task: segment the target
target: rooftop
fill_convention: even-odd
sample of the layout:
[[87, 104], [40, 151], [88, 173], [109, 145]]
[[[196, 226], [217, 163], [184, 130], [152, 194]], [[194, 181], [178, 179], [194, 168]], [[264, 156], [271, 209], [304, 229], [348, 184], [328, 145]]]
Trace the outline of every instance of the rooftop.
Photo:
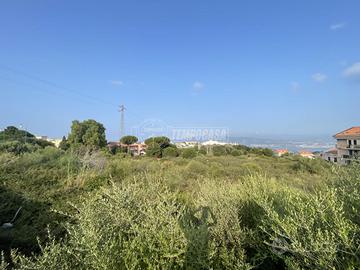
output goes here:
[[345, 138], [349, 136], [360, 136], [360, 126], [356, 126], [358, 127], [352, 127], [343, 131], [340, 132], [334, 135], [335, 138], [341, 138], [345, 137]]
[[280, 153], [287, 153], [290, 152], [286, 149], [276, 149], [275, 152]]
[[331, 148], [333, 149], [330, 149], [324, 153], [334, 154], [337, 154], [338, 150], [335, 148]]

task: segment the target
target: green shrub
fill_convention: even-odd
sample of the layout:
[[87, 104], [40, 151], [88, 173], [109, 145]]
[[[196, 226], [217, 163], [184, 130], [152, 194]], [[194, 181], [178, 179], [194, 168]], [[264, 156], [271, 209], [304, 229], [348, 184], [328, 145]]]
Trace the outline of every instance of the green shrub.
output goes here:
[[14, 153], [14, 154], [18, 155], [24, 153], [31, 152], [29, 153], [34, 152], [39, 149], [41, 149], [41, 147], [37, 145], [35, 145], [28, 143], [24, 143], [17, 141], [6, 141], [8, 142], [4, 142], [0, 143], [0, 152]]
[[211, 148], [211, 149], [214, 156], [219, 156], [226, 155], [227, 153], [225, 146], [216, 145]]
[[184, 172], [184, 176], [187, 178], [195, 178], [203, 176], [206, 176], [208, 173], [208, 166], [207, 166], [203, 163], [196, 160], [191, 160], [187, 165], [185, 168]]
[[179, 156], [179, 154], [178, 150], [174, 147], [169, 147], [165, 148], [162, 152], [162, 157], [175, 157]]
[[185, 158], [189, 159], [193, 158], [197, 156], [197, 151], [193, 148], [184, 148], [186, 149], [182, 149], [181, 154], [182, 157]]
[[299, 191], [278, 188], [277, 194], [269, 194], [256, 197], [256, 201], [266, 213], [261, 223], [261, 229], [270, 237], [264, 241], [268, 247], [267, 252], [273, 256], [277, 256], [283, 259], [289, 269], [299, 268], [326, 269], [354, 269], [355, 265], [359, 265], [360, 261], [356, 256], [359, 242], [356, 241], [356, 235], [359, 236], [359, 228], [349, 220], [345, 218], [343, 204], [336, 195], [336, 191], [332, 189], [325, 192], [319, 192], [315, 194], [304, 194]]
[[231, 151], [231, 155], [234, 156], [238, 156], [242, 155], [242, 152], [239, 150], [233, 149], [235, 150]]
[[[360, 223], [360, 167], [356, 164], [345, 167], [333, 166], [320, 160], [309, 160], [294, 156], [279, 158], [252, 153], [248, 155], [232, 156], [232, 151], [248, 151], [242, 147], [233, 146], [224, 148], [228, 153], [224, 156], [200, 155], [191, 159], [181, 158], [156, 159], [147, 157], [128, 158], [81, 149], [64, 151], [51, 147], [20, 155], [0, 153], [0, 224], [10, 221], [19, 206], [24, 206], [11, 231], [0, 230], [0, 248], [18, 249], [14, 257], [15, 269], [256, 269], [359, 269]], [[46, 228], [49, 223], [51, 235], [49, 239]], [[42, 247], [35, 242], [38, 236]]]
[[149, 145], [148, 146], [146, 152], [146, 154], [147, 156], [152, 157], [161, 158], [162, 156], [162, 149], [159, 144], [154, 143]]

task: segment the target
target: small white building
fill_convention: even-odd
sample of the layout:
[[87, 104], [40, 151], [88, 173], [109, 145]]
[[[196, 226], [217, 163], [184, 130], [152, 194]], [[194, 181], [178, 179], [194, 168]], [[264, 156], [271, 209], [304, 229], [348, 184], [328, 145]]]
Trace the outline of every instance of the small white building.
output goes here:
[[221, 145], [225, 145], [228, 143], [218, 141], [211, 140], [207, 141], [200, 144], [204, 146]]
[[314, 159], [315, 157], [315, 156], [312, 152], [303, 150], [304, 151], [300, 151], [299, 154], [301, 156], [305, 158]]
[[175, 143], [176, 147], [179, 148], [189, 148], [193, 147], [198, 146], [199, 143], [194, 141], [187, 141], [183, 142], [179, 142]]
[[286, 149], [276, 149], [275, 151], [274, 149], [274, 154], [279, 157], [280, 157], [286, 154], [289, 154], [289, 151]]
[[61, 143], [62, 139], [56, 139], [50, 138], [47, 136], [36, 136], [36, 139], [43, 140], [53, 143], [56, 146], [54, 147], [59, 147], [60, 143]]

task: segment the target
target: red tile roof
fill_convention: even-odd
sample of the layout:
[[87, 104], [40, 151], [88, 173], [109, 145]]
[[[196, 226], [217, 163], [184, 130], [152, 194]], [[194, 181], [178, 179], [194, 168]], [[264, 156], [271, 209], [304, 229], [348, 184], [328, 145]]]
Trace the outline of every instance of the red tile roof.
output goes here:
[[288, 153], [288, 150], [286, 149], [278, 149], [274, 151], [277, 153]]
[[333, 136], [336, 138], [340, 138], [350, 136], [360, 136], [360, 126], [356, 126], [358, 127], [352, 127], [336, 134]]
[[326, 153], [335, 154], [339, 153], [337, 152], [339, 151], [335, 148], [331, 149], [330, 148], [327, 152], [326, 150]]

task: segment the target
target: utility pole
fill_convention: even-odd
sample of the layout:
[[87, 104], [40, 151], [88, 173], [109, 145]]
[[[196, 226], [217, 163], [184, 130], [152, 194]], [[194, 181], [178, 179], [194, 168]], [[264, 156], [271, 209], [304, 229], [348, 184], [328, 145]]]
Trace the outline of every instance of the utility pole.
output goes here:
[[121, 113], [120, 126], [120, 140], [125, 134], [124, 135], [125, 130], [124, 115], [124, 113], [126, 109], [124, 105], [120, 105], [119, 108], [119, 112]]

